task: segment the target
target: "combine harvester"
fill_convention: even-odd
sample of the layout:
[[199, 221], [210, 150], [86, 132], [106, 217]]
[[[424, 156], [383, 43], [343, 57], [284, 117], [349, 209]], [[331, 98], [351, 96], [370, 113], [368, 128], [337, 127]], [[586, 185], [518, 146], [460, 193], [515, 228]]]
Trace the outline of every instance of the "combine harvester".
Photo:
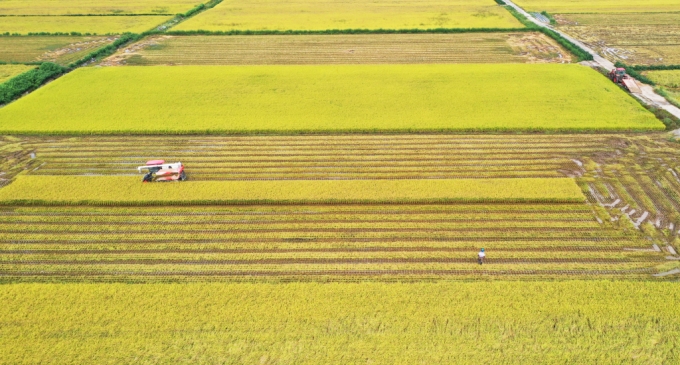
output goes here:
[[615, 83], [621, 85], [629, 91], [629, 92], [634, 93], [641, 94], [642, 92], [635, 80], [627, 74], [625, 68], [616, 68], [609, 73], [609, 78]]
[[170, 164], [165, 164], [165, 160], [152, 160], [147, 162], [145, 166], [141, 166], [136, 169], [141, 173], [145, 170], [149, 170], [144, 176], [142, 182], [158, 182], [181, 181], [185, 181], [187, 177], [184, 171], [184, 167], [181, 162]]

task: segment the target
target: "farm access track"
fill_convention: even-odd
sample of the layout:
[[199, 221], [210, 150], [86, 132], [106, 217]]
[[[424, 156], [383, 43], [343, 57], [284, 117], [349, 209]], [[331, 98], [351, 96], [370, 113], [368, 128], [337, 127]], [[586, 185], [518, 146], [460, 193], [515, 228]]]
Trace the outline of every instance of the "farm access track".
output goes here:
[[[544, 277], [613, 277], [646, 278], [670, 264], [678, 242], [680, 181], [676, 157], [680, 145], [666, 141], [662, 134], [598, 135], [425, 135], [261, 136], [33, 137], [8, 137], [2, 150], [9, 151], [3, 169], [8, 182], [20, 169], [29, 174], [56, 175], [133, 175], [147, 159], [158, 158], [185, 163], [191, 180], [298, 179], [355, 179], [575, 177], [591, 204], [561, 204], [335, 205], [159, 207], [4, 207], [0, 215], [0, 265], [4, 281], [85, 280], [89, 281], [236, 280], [392, 280], [491, 277], [537, 278]], [[475, 251], [484, 246], [493, 252], [486, 266], [475, 265]]]

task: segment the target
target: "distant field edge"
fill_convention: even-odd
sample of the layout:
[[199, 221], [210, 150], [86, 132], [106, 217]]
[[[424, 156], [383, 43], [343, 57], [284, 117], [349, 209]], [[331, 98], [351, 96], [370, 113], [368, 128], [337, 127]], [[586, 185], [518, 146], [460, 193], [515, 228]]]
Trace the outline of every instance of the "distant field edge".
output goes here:
[[214, 35], [218, 36], [233, 35], [308, 35], [321, 34], [325, 35], [338, 34], [402, 34], [425, 33], [487, 33], [510, 32], [525, 32], [536, 31], [536, 29], [525, 27], [520, 27], [516, 28], [430, 28], [426, 29], [416, 28], [394, 29], [331, 29], [309, 30], [238, 30], [220, 31], [198, 30], [182, 30], [154, 31], [144, 33], [146, 34], [183, 35]]
[[[470, 179], [419, 179], [397, 180], [301, 180], [207, 181], [160, 183], [142, 183], [139, 176], [19, 176], [14, 182], [0, 190], [0, 205], [215, 205], [224, 204], [235, 205], [316, 203], [320, 204], [452, 203], [585, 203], [585, 197], [573, 179], [567, 178]], [[190, 177], [190, 167], [186, 168]]]

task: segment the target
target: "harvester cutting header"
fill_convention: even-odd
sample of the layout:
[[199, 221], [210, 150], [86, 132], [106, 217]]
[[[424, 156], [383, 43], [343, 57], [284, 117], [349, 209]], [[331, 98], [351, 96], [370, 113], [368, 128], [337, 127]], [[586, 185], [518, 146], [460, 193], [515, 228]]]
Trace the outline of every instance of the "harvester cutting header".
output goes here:
[[152, 160], [147, 162], [145, 166], [141, 166], [137, 168], [140, 173], [147, 171], [143, 178], [142, 182], [158, 182], [181, 181], [185, 181], [187, 177], [184, 171], [184, 167], [181, 162], [166, 164], [164, 160]]

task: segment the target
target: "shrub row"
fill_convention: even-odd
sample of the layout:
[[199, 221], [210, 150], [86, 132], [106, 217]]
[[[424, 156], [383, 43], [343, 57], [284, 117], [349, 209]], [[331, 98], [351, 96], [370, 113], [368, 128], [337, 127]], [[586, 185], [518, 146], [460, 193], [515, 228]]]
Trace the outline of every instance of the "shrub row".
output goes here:
[[41, 64], [38, 68], [31, 70], [13, 78], [2, 84], [0, 84], [0, 106], [8, 103], [25, 93], [36, 89], [46, 82], [59, 76], [67, 71], [67, 69], [59, 65], [50, 62], [46, 62]]
[[636, 65], [634, 66], [630, 66], [630, 68], [636, 71], [651, 71], [672, 70], [680, 70], [680, 65]]

